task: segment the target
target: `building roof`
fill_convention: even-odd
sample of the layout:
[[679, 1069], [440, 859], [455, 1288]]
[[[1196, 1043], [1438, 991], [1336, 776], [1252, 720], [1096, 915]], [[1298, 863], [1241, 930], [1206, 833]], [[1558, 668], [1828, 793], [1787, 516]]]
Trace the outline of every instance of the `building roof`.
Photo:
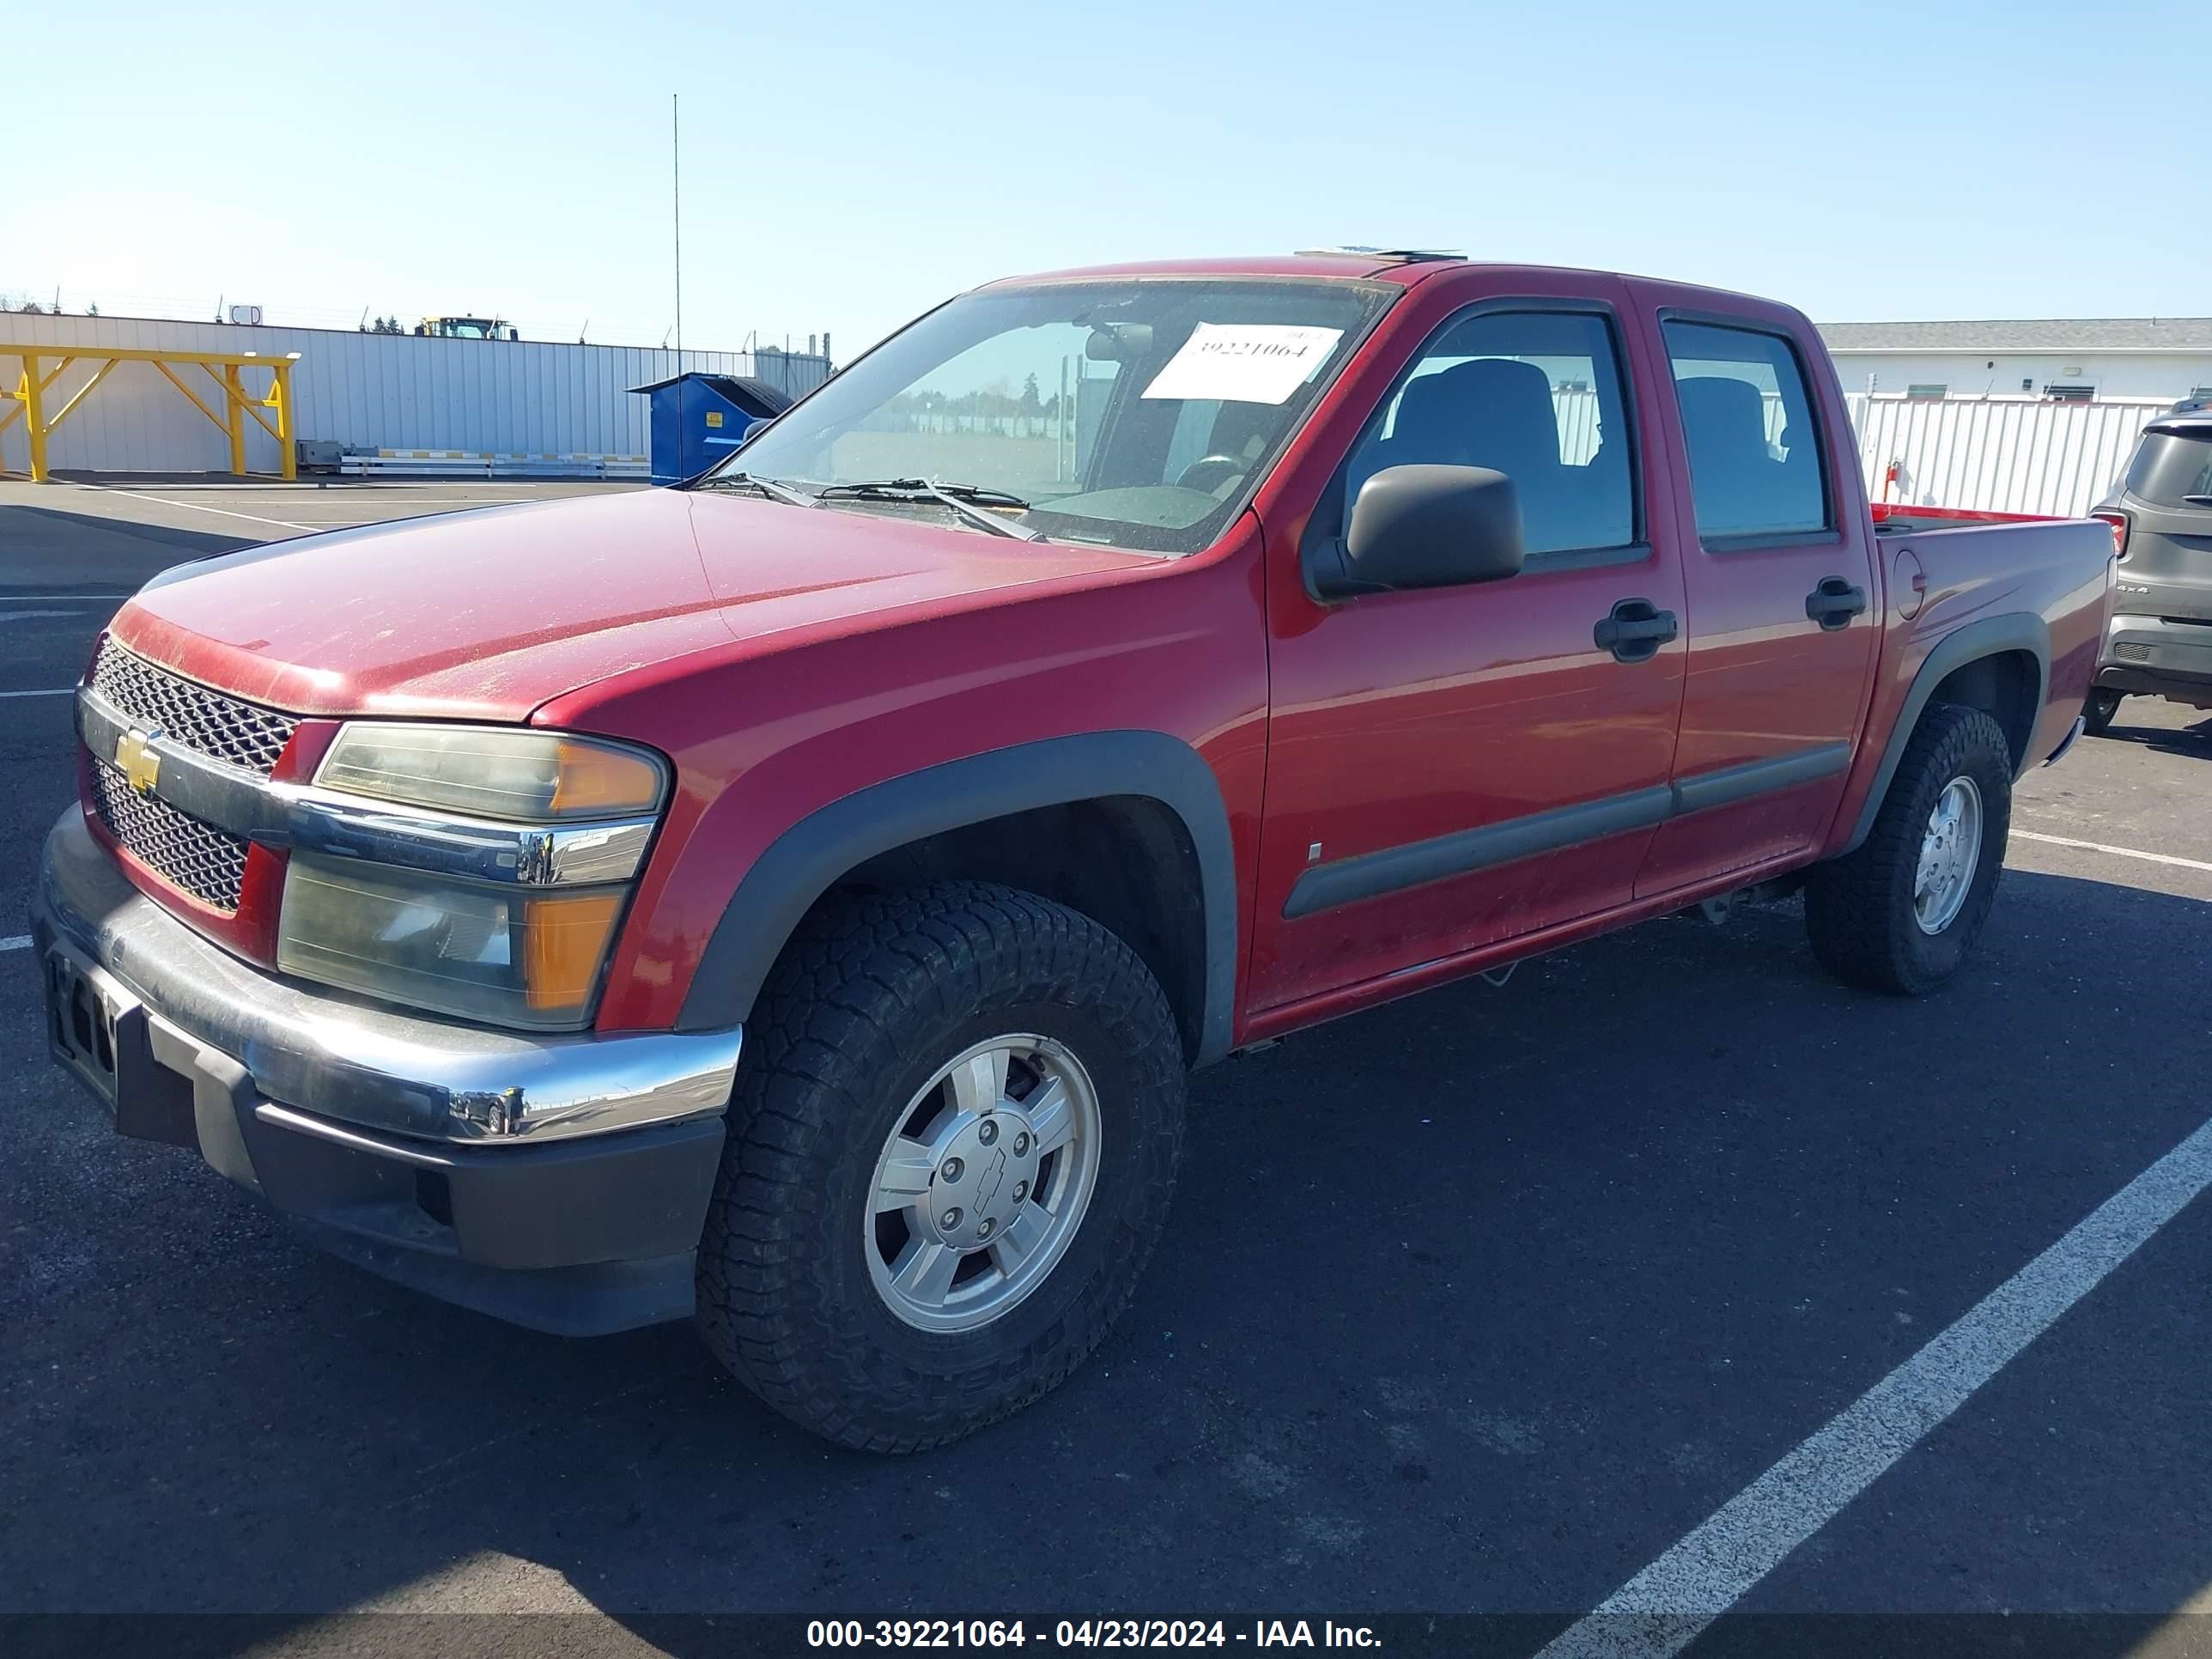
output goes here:
[[2212, 350], [2212, 318], [2145, 318], [2142, 319], [2013, 319], [1824, 324], [1819, 331], [1832, 352], [1872, 351], [1914, 352], [2044, 352], [2174, 350]]

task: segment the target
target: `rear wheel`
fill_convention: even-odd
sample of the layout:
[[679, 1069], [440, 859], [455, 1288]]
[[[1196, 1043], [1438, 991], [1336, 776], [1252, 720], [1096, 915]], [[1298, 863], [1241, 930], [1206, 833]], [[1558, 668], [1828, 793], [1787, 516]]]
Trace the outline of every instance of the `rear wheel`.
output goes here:
[[2125, 694], [2118, 690], [2098, 689], [2090, 693], [2084, 708], [2084, 729], [2088, 735], [2097, 736], [2104, 734], [2112, 723]]
[[1164, 992], [1125, 942], [1088, 917], [1015, 889], [962, 882], [870, 897], [830, 908], [810, 921], [772, 974], [750, 1022], [725, 1158], [702, 1245], [697, 1297], [702, 1330], [716, 1357], [772, 1407], [818, 1434], [857, 1449], [907, 1452], [946, 1443], [1013, 1411], [1057, 1385], [1090, 1354], [1127, 1300], [1165, 1217], [1181, 1142], [1184, 1075], [1181, 1039]]
[[2004, 732], [1986, 713], [1952, 704], [1929, 708], [1910, 740], [1867, 842], [1846, 857], [1813, 868], [1806, 889], [1806, 923], [1815, 956], [1835, 977], [1855, 987], [1908, 995], [1929, 991], [1954, 974], [1978, 936], [1996, 896], [2008, 830], [2012, 762]]

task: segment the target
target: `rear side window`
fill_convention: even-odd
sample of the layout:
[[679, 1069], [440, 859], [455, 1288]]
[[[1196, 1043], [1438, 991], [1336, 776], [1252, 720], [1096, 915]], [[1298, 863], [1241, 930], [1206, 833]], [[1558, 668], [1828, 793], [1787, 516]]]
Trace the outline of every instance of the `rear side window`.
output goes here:
[[2212, 507], [2212, 428], [2186, 432], [2153, 430], [2145, 434], [2129, 468], [2125, 483], [2128, 493], [2149, 504], [2169, 507]]
[[1529, 555], [1630, 546], [1638, 537], [1631, 437], [1613, 333], [1606, 318], [1595, 313], [1480, 312], [1448, 324], [1431, 338], [1355, 447], [1347, 468], [1346, 507], [1370, 476], [1384, 468], [1406, 464], [1473, 465], [1504, 472], [1514, 480], [1522, 512], [1524, 546]]
[[1833, 526], [1820, 460], [1820, 443], [1802, 365], [1787, 338], [1751, 329], [1669, 320], [1663, 326], [1687, 448], [1698, 529], [1703, 540], [1754, 541], [1826, 532]]

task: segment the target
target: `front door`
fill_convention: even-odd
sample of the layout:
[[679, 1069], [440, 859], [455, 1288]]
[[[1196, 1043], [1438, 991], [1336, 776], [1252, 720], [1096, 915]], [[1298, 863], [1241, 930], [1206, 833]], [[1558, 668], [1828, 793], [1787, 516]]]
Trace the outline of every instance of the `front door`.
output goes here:
[[1686, 596], [1687, 677], [1675, 763], [1678, 815], [1657, 833], [1635, 886], [1640, 898], [1801, 853], [1822, 840], [1837, 811], [1869, 696], [1880, 611], [1870, 527], [1840, 469], [1855, 463], [1846, 416], [1808, 373], [1783, 318], [1684, 316], [1647, 307], [1638, 322], [1656, 335], [1680, 413], [1687, 471], [1676, 491]]
[[[1671, 502], [1635, 423], [1619, 281], [1595, 276], [1563, 281], [1572, 299], [1478, 301], [1443, 320], [1380, 403], [1305, 533], [1340, 533], [1347, 503], [1375, 471], [1407, 463], [1477, 465], [1507, 472], [1519, 487], [1528, 558], [1521, 574], [1482, 586], [1385, 593], [1325, 605], [1304, 591], [1293, 549], [1270, 543], [1271, 726], [1251, 979], [1255, 1008], [1278, 1008], [1354, 987], [1626, 902], [1667, 803], [1681, 688], [1682, 645], [1662, 637], [1683, 605]], [[1595, 644], [1596, 625], [1616, 616], [1634, 621], [1611, 649]]]

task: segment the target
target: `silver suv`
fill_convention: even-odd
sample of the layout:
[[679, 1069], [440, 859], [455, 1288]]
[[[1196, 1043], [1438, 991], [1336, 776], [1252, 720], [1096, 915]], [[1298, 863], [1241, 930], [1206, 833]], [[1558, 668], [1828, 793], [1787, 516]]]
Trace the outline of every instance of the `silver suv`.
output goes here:
[[2124, 696], [2156, 695], [2202, 709], [2212, 709], [2212, 398], [2182, 403], [2146, 428], [2124, 478], [2093, 513], [2113, 525], [2119, 550], [2116, 602], [2085, 713], [2087, 732], [2100, 733], [2111, 725]]

